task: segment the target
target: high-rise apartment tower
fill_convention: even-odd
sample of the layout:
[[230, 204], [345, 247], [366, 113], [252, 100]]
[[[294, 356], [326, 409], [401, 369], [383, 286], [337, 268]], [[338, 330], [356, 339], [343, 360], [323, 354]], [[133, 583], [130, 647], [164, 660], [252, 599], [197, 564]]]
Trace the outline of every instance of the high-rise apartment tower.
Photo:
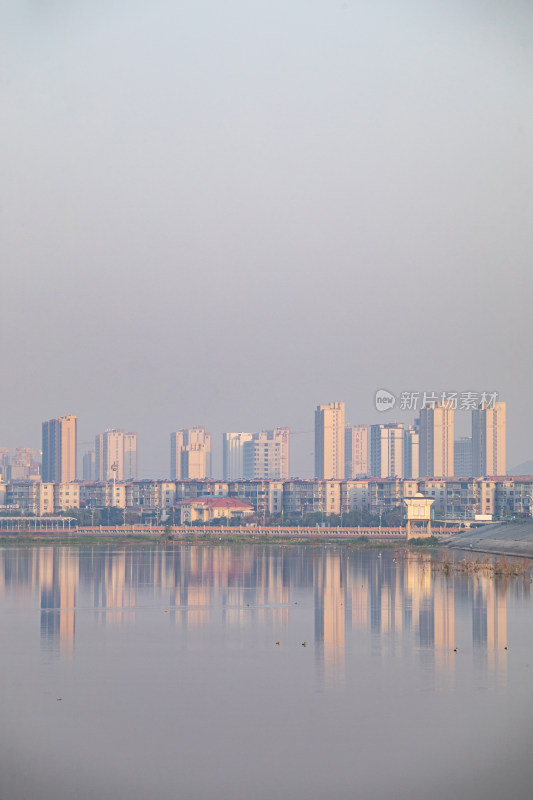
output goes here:
[[506, 475], [506, 403], [500, 401], [491, 406], [484, 406], [480, 409], [472, 411], [472, 446], [473, 476]]
[[345, 471], [345, 402], [335, 402], [328, 405], [318, 406], [315, 411], [315, 477], [325, 479], [343, 479]]
[[212, 439], [211, 434], [206, 432], [204, 427], [197, 427], [190, 429], [184, 429], [170, 434], [170, 459], [171, 479], [175, 480], [196, 479], [204, 479], [211, 476], [211, 445]]
[[438, 402], [432, 407], [427, 407], [420, 410], [420, 442], [419, 471], [420, 477], [450, 477], [454, 475], [454, 411], [453, 407]]
[[137, 434], [119, 429], [108, 429], [102, 434], [98, 434], [95, 438], [95, 479], [99, 481], [118, 480], [131, 480], [137, 478]]
[[64, 483], [76, 480], [77, 430], [77, 416], [69, 415], [47, 421], [42, 423], [42, 480], [46, 483]]

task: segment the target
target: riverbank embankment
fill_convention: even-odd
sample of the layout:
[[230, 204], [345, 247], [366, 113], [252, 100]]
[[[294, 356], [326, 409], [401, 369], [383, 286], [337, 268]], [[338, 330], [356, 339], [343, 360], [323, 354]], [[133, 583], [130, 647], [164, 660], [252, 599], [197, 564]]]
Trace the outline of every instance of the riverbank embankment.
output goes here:
[[453, 549], [460, 549], [490, 554], [512, 556], [523, 556], [533, 558], [533, 520], [524, 522], [503, 523], [499, 525], [488, 525], [440, 540], [440, 544]]

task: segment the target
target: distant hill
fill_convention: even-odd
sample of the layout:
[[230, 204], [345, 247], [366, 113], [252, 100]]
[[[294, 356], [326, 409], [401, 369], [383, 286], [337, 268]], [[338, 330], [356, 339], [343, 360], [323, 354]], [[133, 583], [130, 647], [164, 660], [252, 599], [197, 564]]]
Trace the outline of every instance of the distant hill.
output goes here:
[[533, 459], [528, 461], [524, 462], [513, 468], [508, 470], [508, 475], [533, 475]]

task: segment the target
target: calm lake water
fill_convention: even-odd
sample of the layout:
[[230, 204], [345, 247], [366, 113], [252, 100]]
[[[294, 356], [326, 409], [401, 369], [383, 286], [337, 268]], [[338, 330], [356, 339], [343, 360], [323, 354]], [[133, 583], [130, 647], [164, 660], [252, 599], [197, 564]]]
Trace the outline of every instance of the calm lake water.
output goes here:
[[363, 798], [371, 800], [530, 799], [533, 795], [533, 606], [530, 580], [440, 574], [424, 553], [403, 557], [390, 550], [348, 550], [341, 546], [70, 546], [6, 547], [0, 549], [0, 800], [86, 800], [168, 800]]

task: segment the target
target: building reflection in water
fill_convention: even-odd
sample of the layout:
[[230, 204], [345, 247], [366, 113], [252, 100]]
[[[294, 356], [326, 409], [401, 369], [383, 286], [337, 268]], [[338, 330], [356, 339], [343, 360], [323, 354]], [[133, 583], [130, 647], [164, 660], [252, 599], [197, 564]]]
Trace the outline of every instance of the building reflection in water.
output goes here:
[[[509, 592], [528, 591], [527, 585], [486, 575], [446, 575], [437, 569], [428, 553], [412, 555], [360, 550], [348, 551], [341, 547], [321, 548], [248, 545], [193, 546], [138, 548], [52, 546], [0, 549], [0, 601], [8, 595], [20, 605], [40, 604], [41, 647], [69, 658], [74, 650], [77, 597], [83, 593], [84, 606], [95, 609], [99, 624], [122, 625], [135, 619], [135, 610], [144, 605], [166, 607], [181, 628], [197, 628], [214, 621], [228, 628], [263, 630], [290, 641], [291, 592], [312, 593], [314, 613], [314, 643], [319, 671], [330, 682], [343, 682], [348, 648], [362, 645], [358, 637], [367, 636], [374, 654], [399, 655], [406, 646], [419, 647], [425, 658], [431, 657], [436, 673], [452, 678], [457, 665], [455, 646], [473, 647], [474, 657], [492, 674], [506, 679], [507, 599]], [[472, 633], [458, 632], [457, 623], [471, 609]]]
[[506, 669], [507, 659], [506, 649], [507, 643], [507, 592], [508, 588], [505, 581], [500, 578], [491, 578], [485, 575], [479, 575], [476, 580], [473, 588], [472, 621], [473, 642], [475, 647], [478, 662], [483, 661], [491, 672], [501, 674]]
[[69, 547], [57, 548], [52, 546], [35, 549], [37, 569], [32, 571], [34, 578], [38, 577], [41, 601], [41, 640], [45, 648], [53, 649], [59, 646], [60, 653], [64, 656], [72, 654], [74, 646], [76, 591], [78, 583], [78, 568], [79, 560], [77, 551]]
[[455, 654], [456, 639], [455, 634], [455, 604], [454, 581], [453, 577], [437, 574], [433, 581], [433, 609], [434, 631], [434, 649], [435, 665], [437, 670], [449, 674], [454, 671], [456, 661]]
[[346, 564], [336, 553], [325, 551], [314, 557], [313, 564], [314, 609], [315, 621], [314, 629], [317, 658], [320, 672], [327, 682], [342, 681], [344, 677], [346, 612], [346, 585], [343, 570]]
[[109, 625], [123, 624], [125, 613], [130, 618], [136, 607], [137, 598], [133, 579], [131, 559], [126, 558], [128, 554], [124, 551], [109, 552], [105, 553], [94, 575], [92, 597], [95, 610], [99, 611], [99, 619], [105, 619], [105, 623]]

